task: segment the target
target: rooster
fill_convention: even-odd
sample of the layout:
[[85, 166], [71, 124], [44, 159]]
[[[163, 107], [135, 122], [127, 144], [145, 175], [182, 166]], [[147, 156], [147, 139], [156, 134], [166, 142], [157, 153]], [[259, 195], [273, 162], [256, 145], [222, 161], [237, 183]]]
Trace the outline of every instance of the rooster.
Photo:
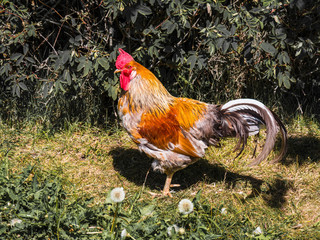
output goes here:
[[139, 149], [155, 160], [152, 164], [153, 170], [158, 170], [167, 175], [162, 194], [171, 197], [170, 188], [172, 178], [175, 172], [184, 168], [203, 157], [207, 148], [212, 145], [219, 146], [220, 139], [224, 137], [234, 137], [238, 138], [236, 149], [242, 152], [249, 136], [258, 134], [261, 126], [266, 125], [266, 140], [261, 152], [250, 165], [257, 165], [269, 155], [275, 144], [277, 132], [281, 131], [282, 143], [280, 153], [272, 162], [280, 160], [286, 153], [287, 132], [279, 118], [261, 102], [251, 99], [239, 99], [230, 101], [223, 105], [214, 105], [187, 98], [178, 98], [171, 95], [152, 72], [134, 60], [132, 56], [120, 48], [116, 63], [116, 73], [120, 72], [120, 85], [122, 92], [118, 102], [118, 114], [123, 126], [133, 141], [138, 145]]

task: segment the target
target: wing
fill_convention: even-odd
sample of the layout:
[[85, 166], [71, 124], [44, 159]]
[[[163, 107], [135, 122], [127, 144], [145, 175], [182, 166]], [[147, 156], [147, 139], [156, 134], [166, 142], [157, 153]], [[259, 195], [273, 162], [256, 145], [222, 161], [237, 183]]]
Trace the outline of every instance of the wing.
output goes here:
[[135, 137], [140, 137], [145, 139], [150, 144], [161, 150], [167, 150], [192, 157], [198, 158], [203, 156], [206, 146], [201, 140], [197, 139], [189, 132], [198, 120], [200, 120], [206, 110], [206, 104], [204, 103], [189, 99], [180, 98], [176, 98], [167, 111], [162, 111], [157, 113], [153, 112], [150, 112], [142, 114], [140, 124], [138, 125], [137, 134]]

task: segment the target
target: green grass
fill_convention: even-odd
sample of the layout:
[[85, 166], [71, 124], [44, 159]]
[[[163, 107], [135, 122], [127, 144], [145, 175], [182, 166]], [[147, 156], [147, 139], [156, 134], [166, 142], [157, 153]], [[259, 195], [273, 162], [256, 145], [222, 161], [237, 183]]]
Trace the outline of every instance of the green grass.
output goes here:
[[[115, 235], [108, 235], [110, 226], [114, 218], [114, 205], [109, 205], [109, 192], [115, 187], [123, 187], [127, 195], [121, 207], [116, 236], [119, 237], [121, 227], [125, 226], [133, 238], [138, 239], [151, 235], [158, 239], [166, 239], [168, 226], [175, 224], [185, 227], [186, 233], [172, 238], [214, 239], [249, 239], [255, 237], [261, 239], [316, 239], [320, 237], [320, 129], [318, 124], [314, 121], [299, 117], [288, 124], [289, 144], [288, 154], [285, 162], [270, 165], [267, 160], [255, 167], [249, 168], [248, 164], [252, 158], [253, 141], [239, 158], [234, 159], [237, 153], [233, 153], [234, 140], [224, 140], [221, 148], [210, 148], [204, 158], [174, 175], [173, 183], [180, 183], [181, 187], [174, 189], [173, 198], [153, 198], [149, 192], [160, 193], [165, 181], [165, 176], [150, 169], [151, 160], [138, 150], [124, 131], [120, 129], [103, 130], [78, 124], [70, 124], [65, 130], [52, 133], [37, 126], [26, 126], [20, 129], [10, 128], [4, 124], [0, 124], [0, 158], [4, 183], [16, 186], [23, 184], [34, 186], [27, 190], [16, 189], [21, 198], [34, 193], [35, 189], [49, 189], [46, 185], [54, 183], [62, 188], [47, 193], [51, 196], [68, 202], [56, 203], [71, 214], [86, 214], [91, 217], [77, 222], [83, 224], [83, 228], [78, 230], [81, 238], [108, 238]], [[8, 226], [10, 219], [17, 215], [18, 208], [0, 216], [0, 236], [2, 236], [1, 224], [8, 227], [2, 228], [3, 234], [10, 232], [8, 239], [18, 239], [27, 223], [19, 228]], [[178, 202], [184, 198], [192, 199], [195, 204], [195, 210], [187, 217], [180, 216], [177, 210]], [[51, 231], [50, 239], [56, 239], [63, 236], [70, 236], [70, 227], [49, 224]], [[54, 212], [55, 219], [60, 219], [57, 208], [39, 208], [40, 212]], [[4, 210], [9, 194], [1, 193], [0, 209]], [[263, 235], [251, 235], [258, 225], [263, 231]], [[152, 216], [144, 213], [152, 209]], [[226, 208], [226, 214], [221, 213], [221, 208]], [[32, 234], [30, 229], [23, 234]], [[25, 217], [17, 216], [25, 222]], [[19, 180], [22, 175], [26, 178]], [[274, 152], [270, 157], [276, 156]], [[144, 229], [147, 223], [148, 229]]]

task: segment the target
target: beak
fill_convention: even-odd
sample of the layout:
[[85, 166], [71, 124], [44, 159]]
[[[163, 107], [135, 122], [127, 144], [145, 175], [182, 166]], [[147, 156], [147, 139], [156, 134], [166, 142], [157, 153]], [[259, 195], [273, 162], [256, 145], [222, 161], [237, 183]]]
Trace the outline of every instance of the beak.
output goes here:
[[113, 74], [121, 72], [121, 70], [117, 69], [113, 72], [115, 73]]

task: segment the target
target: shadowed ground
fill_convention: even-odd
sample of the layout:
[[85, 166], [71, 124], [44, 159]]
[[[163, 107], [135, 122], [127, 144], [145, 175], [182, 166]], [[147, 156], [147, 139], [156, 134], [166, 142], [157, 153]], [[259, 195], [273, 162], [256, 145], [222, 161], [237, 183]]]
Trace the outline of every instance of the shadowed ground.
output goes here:
[[[184, 169], [176, 172], [173, 178], [173, 184], [176, 183], [182, 185], [178, 188], [173, 189], [177, 191], [188, 188], [193, 185], [201, 181], [204, 181], [208, 183], [224, 182], [227, 189], [232, 189], [236, 187], [239, 182], [244, 183], [251, 186], [251, 194], [246, 197], [246, 199], [255, 197], [262, 194], [262, 196], [269, 206], [279, 208], [286, 202], [284, 197], [291, 186], [290, 182], [279, 178], [275, 179], [272, 183], [267, 183], [260, 179], [249, 176], [228, 171], [221, 164], [212, 164], [204, 159], [200, 159], [200, 160]], [[163, 174], [155, 172], [150, 168], [152, 161], [143, 153], [136, 149], [123, 149], [118, 147], [111, 150], [110, 153], [112, 155], [114, 168], [117, 171], [129, 181], [133, 182], [137, 185], [142, 185], [144, 184], [152, 190], [160, 190], [163, 188], [166, 176]], [[266, 185], [263, 189], [260, 187], [264, 184]]]

